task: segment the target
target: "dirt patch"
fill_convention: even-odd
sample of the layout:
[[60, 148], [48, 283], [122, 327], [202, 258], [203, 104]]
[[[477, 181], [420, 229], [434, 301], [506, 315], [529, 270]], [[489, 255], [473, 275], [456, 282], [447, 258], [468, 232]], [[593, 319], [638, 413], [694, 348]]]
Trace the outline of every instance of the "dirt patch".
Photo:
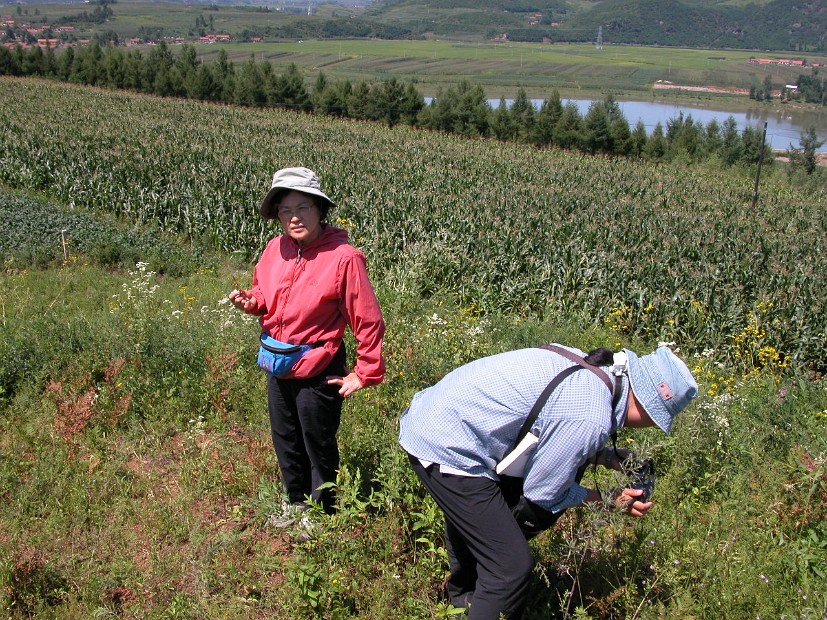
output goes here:
[[[789, 162], [789, 157], [786, 156], [788, 150], [777, 150], [773, 152], [775, 160], [781, 162]], [[815, 154], [817, 166], [827, 166], [827, 152], [820, 152]]]
[[687, 91], [696, 92], [702, 92], [726, 94], [741, 95], [749, 95], [749, 89], [696, 86], [677, 85], [670, 82], [660, 82], [660, 81], [653, 84], [653, 89], [659, 89], [666, 90], [666, 89]]

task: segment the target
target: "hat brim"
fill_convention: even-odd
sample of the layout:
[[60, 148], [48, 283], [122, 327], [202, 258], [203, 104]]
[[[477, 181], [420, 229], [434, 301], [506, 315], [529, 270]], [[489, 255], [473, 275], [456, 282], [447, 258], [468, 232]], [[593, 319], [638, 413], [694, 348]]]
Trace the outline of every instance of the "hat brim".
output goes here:
[[320, 191], [309, 188], [288, 187], [282, 186], [275, 186], [270, 189], [262, 201], [260, 208], [260, 213], [263, 218], [268, 219], [277, 219], [277, 214], [274, 206], [278, 201], [283, 193], [290, 191], [295, 191], [301, 193], [315, 196], [320, 198], [327, 203], [328, 209], [334, 208], [337, 206], [327, 195]]
[[627, 353], [628, 365], [628, 374], [631, 390], [646, 414], [657, 426], [667, 434], [671, 433], [672, 417], [662, 404], [652, 385], [654, 381], [649, 369], [634, 352], [628, 349], [623, 349]]

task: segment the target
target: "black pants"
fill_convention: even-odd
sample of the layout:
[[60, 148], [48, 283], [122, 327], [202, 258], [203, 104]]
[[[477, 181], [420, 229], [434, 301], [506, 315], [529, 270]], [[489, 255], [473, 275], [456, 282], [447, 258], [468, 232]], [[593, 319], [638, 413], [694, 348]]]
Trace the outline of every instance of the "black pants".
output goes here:
[[339, 465], [339, 452], [336, 436], [340, 423], [343, 399], [339, 394], [339, 386], [326, 384], [327, 376], [344, 376], [346, 353], [344, 344], [338, 351], [327, 368], [317, 376], [305, 379], [279, 379], [271, 376], [268, 380], [268, 405], [272, 439], [281, 472], [284, 487], [291, 504], [305, 501], [306, 496], [321, 504], [328, 513], [334, 512], [335, 494], [331, 489], [321, 490], [317, 488], [327, 482], [335, 482]]
[[436, 464], [425, 469], [416, 457], [409, 456], [412, 467], [446, 516], [446, 540], [451, 572], [447, 585], [448, 593], [452, 603], [460, 607], [470, 605], [468, 620], [498, 620], [500, 612], [509, 620], [517, 620], [522, 617], [529, 589], [533, 560], [529, 546], [501, 492], [498, 483], [487, 478], [442, 474]]

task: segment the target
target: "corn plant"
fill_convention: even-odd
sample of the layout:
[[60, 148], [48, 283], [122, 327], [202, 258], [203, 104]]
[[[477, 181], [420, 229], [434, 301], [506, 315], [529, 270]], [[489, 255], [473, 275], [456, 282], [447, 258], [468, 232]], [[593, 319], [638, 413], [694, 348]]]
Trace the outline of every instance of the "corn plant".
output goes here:
[[747, 365], [782, 369], [790, 365], [824, 372], [827, 349], [823, 295], [827, 257], [823, 249], [827, 218], [819, 195], [801, 193], [785, 184], [765, 181], [754, 209], [752, 176], [599, 157], [442, 135], [420, 130], [325, 119], [293, 113], [217, 106], [8, 78], [0, 81], [0, 182], [10, 187], [43, 191], [71, 207], [108, 212], [135, 223], [147, 223], [221, 250], [253, 259], [276, 230], [258, 216], [257, 206], [276, 167], [301, 164], [315, 169], [340, 207], [331, 217], [368, 256], [373, 279], [428, 299], [442, 295], [486, 315], [510, 314], [539, 318], [565, 316], [613, 326], [619, 335], [679, 343], [690, 350], [716, 349], [735, 359], [751, 350]]

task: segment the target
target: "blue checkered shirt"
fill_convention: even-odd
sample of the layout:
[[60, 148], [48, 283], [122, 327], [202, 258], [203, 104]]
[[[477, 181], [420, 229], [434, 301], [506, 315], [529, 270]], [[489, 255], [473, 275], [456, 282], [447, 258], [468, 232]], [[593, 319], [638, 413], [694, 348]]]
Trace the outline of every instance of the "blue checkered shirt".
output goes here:
[[[426, 462], [430, 461], [469, 475], [496, 479], [495, 466], [513, 445], [523, 424], [542, 391], [557, 374], [574, 363], [560, 355], [540, 348], [529, 348], [502, 353], [476, 360], [453, 370], [436, 384], [416, 394], [400, 421], [399, 443], [408, 453]], [[591, 371], [583, 369], [565, 378], [553, 392], [533, 425], [532, 432], [540, 438], [524, 469], [524, 496], [544, 509], [557, 512], [585, 502], [586, 489], [576, 482], [577, 470], [603, 448], [613, 429], [622, 425], [628, 397], [628, 380], [623, 380], [623, 391], [616, 409], [612, 412], [612, 396], [603, 381]], [[581, 350], [565, 347], [579, 355], [585, 355]]]

